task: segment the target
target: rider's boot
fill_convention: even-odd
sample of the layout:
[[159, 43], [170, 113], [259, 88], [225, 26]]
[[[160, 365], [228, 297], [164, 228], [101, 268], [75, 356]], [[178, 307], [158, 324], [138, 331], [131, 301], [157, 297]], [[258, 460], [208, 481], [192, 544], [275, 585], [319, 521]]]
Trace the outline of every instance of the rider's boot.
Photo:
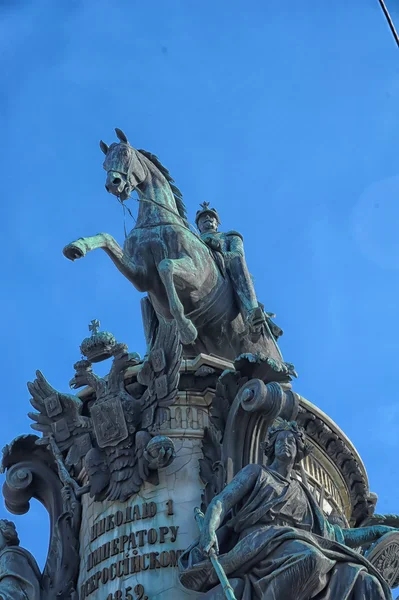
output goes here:
[[260, 338], [262, 334], [263, 329], [266, 324], [266, 318], [263, 310], [259, 305], [248, 312], [247, 319], [247, 323], [250, 337], [252, 342], [256, 343]]

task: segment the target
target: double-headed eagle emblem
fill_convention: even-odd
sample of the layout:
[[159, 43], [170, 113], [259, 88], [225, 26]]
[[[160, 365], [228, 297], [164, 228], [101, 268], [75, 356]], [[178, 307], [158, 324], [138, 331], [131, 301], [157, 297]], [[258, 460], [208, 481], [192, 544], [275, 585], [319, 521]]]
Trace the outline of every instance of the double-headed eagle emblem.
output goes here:
[[[161, 325], [158, 331], [157, 339], [147, 359], [142, 362], [138, 354], [129, 352], [125, 344], [110, 344], [110, 334], [98, 334], [96, 325], [89, 345], [91, 350], [98, 350], [99, 345], [107, 341], [107, 353], [113, 357], [112, 366], [108, 376], [103, 378], [93, 373], [90, 360], [82, 360], [75, 364], [76, 373], [71, 382], [73, 389], [88, 385], [93, 391], [95, 398], [84, 402], [79, 396], [59, 392], [52, 387], [39, 370], [33, 383], [28, 383], [28, 388], [32, 396], [31, 403], [37, 412], [29, 413], [30, 418], [36, 422], [31, 427], [44, 435], [39, 443], [57, 447], [70, 474], [81, 482], [87, 480], [91, 496], [98, 500], [124, 501], [138, 492], [144, 481], [158, 482], [158, 469], [165, 467], [172, 462], [175, 454], [172, 440], [160, 434], [160, 427], [167, 417], [166, 409], [175, 401], [178, 392], [179, 374], [182, 357], [182, 349], [175, 322], [173, 321]], [[126, 371], [132, 367], [138, 367], [137, 382], [125, 388]]]

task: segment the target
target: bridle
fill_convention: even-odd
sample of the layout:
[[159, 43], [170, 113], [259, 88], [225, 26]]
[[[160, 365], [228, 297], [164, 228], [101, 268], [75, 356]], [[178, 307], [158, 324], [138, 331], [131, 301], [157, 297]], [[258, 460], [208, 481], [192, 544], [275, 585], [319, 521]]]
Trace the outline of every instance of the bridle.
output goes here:
[[[172, 214], [180, 219], [182, 223], [177, 223], [176, 225], [183, 227], [196, 237], [207, 249], [211, 253], [209, 246], [204, 242], [192, 224], [191, 226], [194, 230], [190, 229], [190, 225], [187, 220], [178, 213], [178, 211], [173, 210], [151, 198], [146, 198], [143, 196], [136, 199], [139, 202], [147, 202], [156, 205]], [[143, 183], [144, 179], [133, 187], [130, 182], [130, 179], [133, 173], [133, 161], [135, 152], [139, 154], [132, 146], [123, 142], [119, 142], [131, 150], [126, 173], [116, 170], [114, 171], [126, 177], [126, 183], [129, 187], [129, 198], [136, 187]], [[142, 162], [139, 156], [136, 157], [148, 176], [148, 168], [146, 164]], [[134, 218], [129, 208], [125, 206], [123, 201], [118, 196], [118, 200], [124, 209], [127, 208], [130, 215]], [[127, 237], [126, 228], [125, 226], [125, 237]], [[111, 168], [107, 173], [112, 170]]]
[[[125, 146], [131, 150], [126, 174], [125, 172], [109, 169], [126, 177], [126, 183], [129, 187], [129, 198], [136, 187], [137, 188], [144, 180], [134, 186], [131, 185], [130, 180], [132, 176], [134, 163], [133, 162], [134, 157], [134, 153], [138, 153], [130, 144], [126, 144], [122, 142]], [[178, 211], [173, 210], [151, 198], [146, 198], [144, 196], [137, 198], [137, 202], [146, 202], [154, 204], [167, 211], [179, 218], [182, 222], [182, 226], [190, 230], [186, 223], [186, 219], [179, 214]], [[146, 164], [141, 161], [139, 156], [137, 158], [145, 171], [147, 177], [148, 173], [148, 168]], [[123, 201], [118, 197], [118, 199], [123, 205]]]

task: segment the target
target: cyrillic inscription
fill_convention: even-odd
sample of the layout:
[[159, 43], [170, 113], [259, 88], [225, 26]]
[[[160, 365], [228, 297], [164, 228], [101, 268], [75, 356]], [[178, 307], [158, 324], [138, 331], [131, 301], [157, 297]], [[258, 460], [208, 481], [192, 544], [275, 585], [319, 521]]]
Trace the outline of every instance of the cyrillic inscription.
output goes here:
[[[81, 586], [80, 593], [80, 600], [87, 598], [101, 586], [118, 578], [122, 578], [142, 572], [171, 567], [176, 568], [183, 550], [170, 550], [145, 552], [145, 547], [156, 544], [175, 543], [177, 539], [179, 529], [179, 525], [166, 525], [155, 527], [149, 527], [124, 533], [105, 542], [90, 552], [87, 561], [87, 571], [91, 572], [104, 561], [114, 558], [114, 562], [102, 568], [95, 570]], [[126, 524], [153, 518], [158, 513], [158, 508], [155, 502], [149, 502], [141, 505], [137, 504], [115, 512], [101, 519], [92, 526], [90, 532], [90, 542], [92, 543], [107, 532], [113, 531]], [[106, 600], [148, 600], [148, 596], [144, 595], [144, 588], [140, 583], [134, 586], [130, 586], [108, 595]], [[173, 500], [168, 500], [163, 507], [166, 516], [173, 516]]]

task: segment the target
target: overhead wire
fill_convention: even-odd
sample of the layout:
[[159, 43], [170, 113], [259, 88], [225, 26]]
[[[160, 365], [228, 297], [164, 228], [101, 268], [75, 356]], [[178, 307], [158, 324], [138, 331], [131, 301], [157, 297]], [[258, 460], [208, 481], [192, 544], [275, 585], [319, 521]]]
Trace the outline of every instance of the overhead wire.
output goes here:
[[379, 0], [380, 5], [382, 9], [387, 21], [395, 40], [398, 47], [399, 47], [399, 36], [395, 28], [394, 24], [384, 0]]

